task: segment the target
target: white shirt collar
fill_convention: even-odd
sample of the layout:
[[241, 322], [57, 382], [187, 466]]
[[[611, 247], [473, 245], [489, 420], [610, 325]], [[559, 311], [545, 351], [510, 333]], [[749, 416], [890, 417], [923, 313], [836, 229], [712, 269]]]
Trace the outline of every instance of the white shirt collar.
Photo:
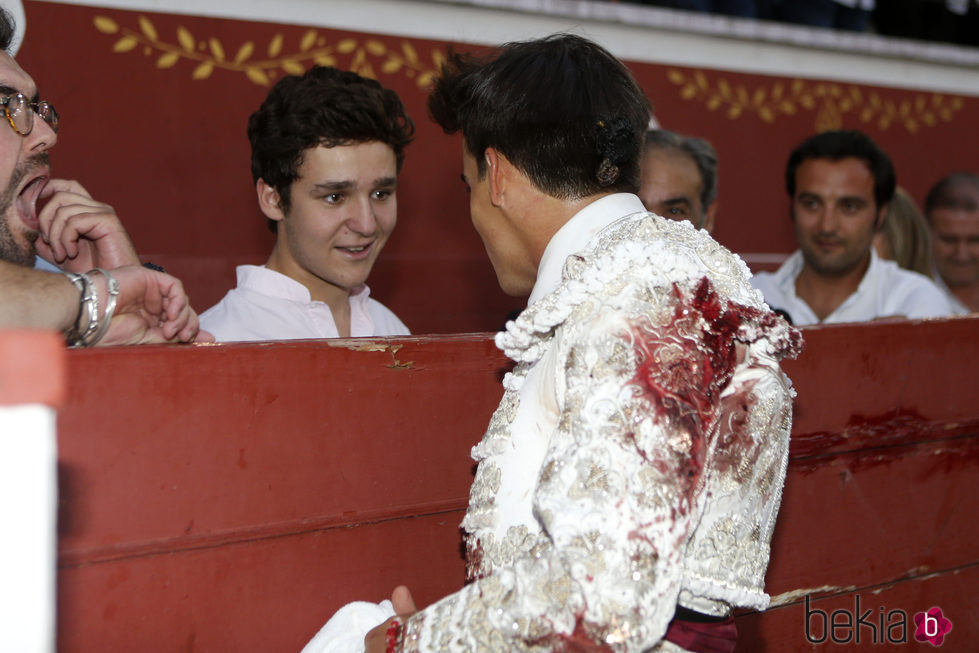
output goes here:
[[[312, 303], [310, 292], [304, 285], [288, 276], [264, 266], [254, 265], [241, 265], [236, 268], [237, 282], [237, 287], [262, 294], [285, 299], [302, 304], [308, 304]], [[350, 301], [365, 301], [369, 295], [369, 288], [365, 284], [351, 291]]]
[[821, 321], [806, 301], [796, 294], [796, 282], [802, 270], [804, 262], [801, 250], [796, 250], [785, 262], [778, 272], [778, 284], [784, 296], [805, 307], [806, 315], [798, 315], [798, 308], [794, 308], [788, 312], [798, 324], [814, 324], [832, 322], [832, 318], [854, 304], [863, 301], [868, 297], [873, 295], [873, 289], [879, 282], [879, 270], [881, 263], [875, 249], [870, 247], [870, 262], [856, 289], [829, 315]]
[[533, 303], [555, 290], [561, 282], [564, 265], [567, 258], [585, 248], [595, 235], [612, 223], [625, 216], [647, 211], [636, 195], [629, 193], [615, 193], [601, 198], [589, 204], [570, 219], [554, 234], [546, 247], [539, 264], [537, 278], [527, 304]]
[[[797, 250], [789, 256], [778, 271], [778, 283], [785, 295], [797, 297], [795, 290], [795, 284], [803, 268], [804, 262], [801, 250]], [[870, 280], [876, 277], [880, 264], [880, 260], [874, 248], [870, 248], [870, 263], [861, 280], [851, 296], [857, 295], [869, 289]]]

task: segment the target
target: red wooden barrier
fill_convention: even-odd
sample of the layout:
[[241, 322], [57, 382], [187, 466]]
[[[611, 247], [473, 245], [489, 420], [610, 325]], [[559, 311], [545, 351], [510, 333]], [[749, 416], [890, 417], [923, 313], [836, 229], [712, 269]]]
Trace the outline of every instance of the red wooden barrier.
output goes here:
[[[59, 423], [61, 494], [59, 573], [59, 651], [298, 651], [338, 605], [354, 599], [380, 600], [398, 583], [408, 584], [422, 605], [460, 586], [463, 574], [458, 524], [465, 506], [472, 468], [469, 456], [501, 394], [500, 379], [508, 363], [486, 335], [73, 351], [69, 353], [69, 397]], [[969, 650], [979, 635], [979, 610], [976, 606], [979, 427], [973, 364], [979, 357], [979, 318], [808, 329], [802, 358], [785, 366], [798, 391], [790, 467], [767, 582], [775, 603], [767, 613], [739, 615], [742, 651], [812, 651], [811, 638], [823, 636], [818, 609], [841, 623], [859, 596], [861, 612], [907, 617], [907, 638], [913, 643], [913, 614], [938, 605], [954, 624], [944, 650]], [[860, 628], [861, 645], [871, 645], [871, 630]], [[841, 626], [832, 632], [841, 642], [848, 632]]]

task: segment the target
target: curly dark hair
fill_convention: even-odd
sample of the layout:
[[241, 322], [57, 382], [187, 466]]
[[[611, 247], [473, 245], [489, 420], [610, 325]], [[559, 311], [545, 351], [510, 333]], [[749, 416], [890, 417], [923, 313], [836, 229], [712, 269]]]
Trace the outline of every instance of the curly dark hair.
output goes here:
[[388, 144], [394, 151], [399, 173], [404, 160], [404, 150], [413, 138], [414, 126], [397, 94], [375, 81], [352, 72], [316, 65], [302, 76], [285, 76], [276, 83], [258, 110], [250, 116], [247, 131], [252, 150], [251, 167], [254, 182], [262, 179], [279, 193], [282, 212], [288, 212], [290, 205], [290, 186], [296, 180], [306, 151], [320, 145], [328, 147], [377, 141]]
[[461, 131], [468, 151], [475, 156], [481, 179], [486, 174], [485, 149], [496, 148], [541, 191], [559, 199], [577, 199], [608, 191], [637, 192], [640, 180], [640, 158], [643, 138], [649, 119], [649, 103], [626, 66], [602, 47], [580, 36], [559, 33], [543, 39], [509, 43], [485, 57], [450, 52], [428, 101], [430, 114], [446, 133]]

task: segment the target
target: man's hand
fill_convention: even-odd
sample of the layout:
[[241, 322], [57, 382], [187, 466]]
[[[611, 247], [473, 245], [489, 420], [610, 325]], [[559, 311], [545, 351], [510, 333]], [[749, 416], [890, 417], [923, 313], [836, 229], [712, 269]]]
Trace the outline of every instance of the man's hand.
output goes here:
[[[213, 342], [213, 336], [205, 331], [199, 331], [198, 319], [179, 280], [169, 275], [134, 265], [115, 269], [111, 272], [119, 284], [119, 293], [115, 311], [106, 334], [97, 345], [117, 345], [177, 342]], [[100, 274], [91, 275], [99, 286], [99, 296], [103, 306], [107, 296], [106, 283]]]
[[[417, 611], [415, 604], [407, 587], [399, 586], [394, 589], [391, 599], [397, 618], [403, 625], [404, 621]], [[372, 629], [365, 637], [365, 653], [385, 653], [387, 649], [387, 633], [393, 619], [389, 619]]]
[[113, 208], [106, 204], [93, 200], [91, 196], [78, 182], [51, 178], [46, 185], [39, 199], [48, 201], [38, 214], [40, 237], [36, 242], [37, 254], [70, 272], [85, 272], [97, 267], [112, 269], [127, 265], [138, 265], [140, 262], [132, 242]]

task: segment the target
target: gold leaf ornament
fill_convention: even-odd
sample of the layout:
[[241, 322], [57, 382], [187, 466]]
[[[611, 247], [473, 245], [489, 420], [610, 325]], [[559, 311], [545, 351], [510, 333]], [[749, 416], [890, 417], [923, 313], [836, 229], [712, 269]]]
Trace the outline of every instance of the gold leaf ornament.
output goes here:
[[258, 68], [250, 67], [245, 70], [246, 76], [254, 83], [263, 86], [270, 86], [270, 80], [266, 73]]
[[212, 73], [214, 69], [214, 64], [210, 61], [205, 61], [196, 67], [192, 74], [192, 79], [197, 80], [207, 79]]
[[177, 29], [177, 39], [182, 48], [188, 52], [193, 52], [195, 49], [195, 40], [191, 33], [185, 28], [180, 25]]
[[906, 96], [898, 99], [882, 98], [877, 91], [869, 90], [865, 92], [855, 85], [846, 85], [829, 82], [810, 82], [800, 79], [749, 88], [745, 85], [733, 85], [723, 78], [717, 78], [713, 82], [700, 70], [688, 76], [677, 70], [668, 70], [667, 79], [678, 87], [679, 96], [684, 99], [702, 101], [710, 112], [726, 106], [726, 115], [733, 120], [754, 112], [763, 123], [773, 124], [780, 115], [792, 116], [805, 111], [814, 112], [817, 131], [842, 128], [848, 115], [865, 124], [873, 123], [882, 131], [896, 125], [902, 126], [910, 133], [916, 133], [924, 126], [935, 126], [939, 120], [951, 121], [964, 104], [963, 97], [949, 97], [939, 94]]
[[211, 37], [209, 40], [209, 46], [212, 53], [217, 61], [225, 61], [225, 54], [224, 49], [221, 43], [217, 38]]
[[139, 16], [138, 21], [141, 30], [150, 41], [158, 41], [158, 33], [151, 21], [144, 16]]
[[[184, 58], [193, 66], [191, 77], [195, 80], [209, 79], [216, 70], [243, 73], [253, 83], [268, 87], [281, 69], [285, 74], [302, 75], [311, 64], [337, 67], [356, 72], [368, 78], [375, 78], [375, 71], [388, 75], [402, 73], [422, 88], [429, 86], [446, 59], [442, 50], [431, 49], [430, 54], [436, 70], [421, 61], [416, 47], [406, 40], [393, 49], [377, 38], [360, 41], [354, 38], [345, 38], [332, 45], [315, 29], [305, 30], [299, 40], [298, 49], [284, 52], [285, 40], [283, 33], [275, 33], [267, 45], [268, 58], [260, 61], [254, 58], [258, 47], [253, 40], [246, 41], [233, 50], [227, 50], [217, 37], [205, 37], [199, 41], [182, 25], [177, 27], [175, 43], [162, 38], [151, 20], [145, 16], [136, 17], [138, 28], [129, 28], [106, 16], [96, 16], [93, 20], [94, 27], [102, 33], [118, 35], [112, 46], [113, 52], [124, 53], [140, 48], [148, 57], [156, 51], [155, 68], [172, 69]], [[230, 51], [235, 53], [233, 59], [228, 58]]]
[[119, 30], [119, 26], [115, 21], [108, 17], [104, 16], [95, 16], [93, 22], [97, 30], [103, 33], [110, 34], [116, 34]]
[[116, 41], [113, 47], [113, 52], [122, 53], [132, 50], [138, 45], [138, 41], [135, 37], [129, 36], [125, 36]]
[[285, 72], [291, 75], [303, 75], [305, 72], [305, 67], [296, 61], [287, 59], [282, 61], [281, 66]]
[[270, 42], [268, 48], [268, 56], [273, 58], [278, 56], [281, 52], [283, 47], [284, 38], [281, 33], [276, 33]]
[[412, 64], [416, 64], [419, 62], [419, 58], [417, 52], [413, 46], [409, 42], [405, 41], [402, 44], [402, 49], [405, 56], [406, 61]]
[[432, 60], [436, 68], [440, 70], [446, 61], [446, 55], [440, 50], [436, 49], [432, 51]]
[[305, 52], [311, 49], [315, 42], [318, 34], [316, 30], [309, 30], [305, 32], [300, 42], [300, 51]]
[[250, 58], [254, 51], [254, 43], [251, 41], [246, 41], [239, 49], [234, 59], [234, 63], [241, 63]]
[[157, 68], [163, 69], [172, 67], [176, 64], [180, 57], [179, 53], [175, 52], [168, 52], [159, 57], [156, 64]]

